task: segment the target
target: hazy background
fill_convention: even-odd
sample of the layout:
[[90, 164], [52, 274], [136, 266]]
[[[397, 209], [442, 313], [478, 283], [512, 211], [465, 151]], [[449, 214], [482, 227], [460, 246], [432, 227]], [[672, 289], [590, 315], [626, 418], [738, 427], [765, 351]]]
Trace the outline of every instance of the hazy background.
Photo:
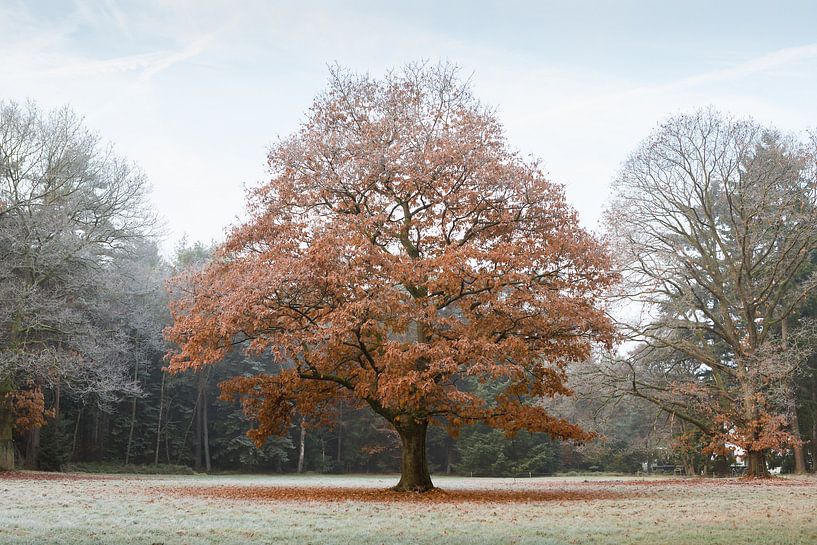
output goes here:
[[477, 96], [497, 108], [512, 145], [543, 160], [551, 178], [562, 183], [587, 226], [594, 227], [607, 196], [608, 185], [621, 162], [665, 115], [709, 105], [738, 114], [748, 114], [787, 131], [817, 127], [817, 2], [502, 1], [318, 2], [227, 1], [149, 2], [0, 0], [0, 99], [33, 99], [47, 107], [71, 104], [104, 137], [145, 169], [154, 187], [156, 204], [167, 224], [166, 252], [185, 234], [191, 239], [217, 240], [243, 210], [244, 187], [264, 180], [266, 148], [278, 138], [295, 130], [327, 76], [327, 64], [335, 62], [376, 76], [415, 59], [448, 60], [461, 64], [465, 76], [472, 74]]

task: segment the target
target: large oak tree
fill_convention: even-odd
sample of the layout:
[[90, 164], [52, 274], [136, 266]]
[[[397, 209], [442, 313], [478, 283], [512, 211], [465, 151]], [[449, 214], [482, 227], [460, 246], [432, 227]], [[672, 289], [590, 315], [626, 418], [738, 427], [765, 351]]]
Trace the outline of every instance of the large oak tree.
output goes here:
[[[269, 435], [286, 432], [293, 414], [320, 415], [332, 410], [338, 398], [370, 407], [394, 426], [402, 439], [402, 477], [396, 489], [424, 491], [433, 488], [424, 453], [428, 425], [442, 425], [454, 432], [460, 425], [481, 421], [510, 433], [523, 429], [583, 440], [589, 436], [577, 426], [552, 416], [536, 400], [570, 392], [564, 385], [566, 363], [587, 358], [594, 342], [611, 343], [614, 329], [597, 303], [600, 292], [614, 281], [605, 247], [580, 227], [575, 211], [566, 202], [561, 186], [548, 181], [536, 163], [523, 160], [507, 146], [499, 120], [473, 97], [468, 84], [460, 82], [453, 67], [413, 65], [378, 80], [333, 69], [327, 91], [317, 97], [300, 131], [276, 144], [268, 154], [272, 180], [250, 193], [250, 220], [233, 230], [209, 267], [182, 283], [189, 288], [175, 300], [169, 338], [181, 348], [172, 357], [172, 369], [194, 368], [220, 360], [235, 346], [275, 359], [277, 373], [237, 377], [223, 385], [224, 394], [241, 396], [246, 411], [258, 421], [251, 435], [260, 442]], [[500, 393], [488, 400], [477, 395], [474, 381], [493, 381]]]

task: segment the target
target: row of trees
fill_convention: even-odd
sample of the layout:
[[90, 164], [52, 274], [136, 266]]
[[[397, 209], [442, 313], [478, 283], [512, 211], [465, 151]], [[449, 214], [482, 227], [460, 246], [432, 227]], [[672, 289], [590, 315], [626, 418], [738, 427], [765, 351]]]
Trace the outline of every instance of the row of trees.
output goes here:
[[[266, 359], [228, 354], [214, 368], [169, 375], [163, 369], [167, 344], [161, 332], [171, 324], [166, 281], [178, 273], [173, 290], [183, 293], [189, 286], [184, 279], [202, 269], [211, 260], [212, 250], [199, 244], [180, 246], [170, 263], [157, 253], [156, 238], [161, 228], [148, 202], [149, 188], [143, 172], [84, 127], [81, 119], [68, 108], [43, 113], [33, 104], [2, 103], [0, 110], [0, 434], [0, 468], [10, 469], [17, 463], [30, 468], [58, 469], [67, 463], [106, 462], [119, 464], [190, 465], [197, 468], [344, 471], [393, 471], [399, 467], [399, 441], [396, 434], [341, 399], [331, 407], [336, 414], [323, 419], [334, 429], [311, 428], [307, 431], [301, 418], [288, 430], [291, 437], [269, 440], [259, 448], [245, 436], [251, 422], [236, 405], [219, 400], [218, 384], [238, 372], [261, 372], [276, 367]], [[550, 439], [539, 435], [495, 445], [496, 434], [474, 429], [458, 443], [437, 432], [428, 448], [435, 469], [482, 473], [549, 472], [557, 469], [558, 451]], [[490, 453], [501, 447], [507, 463], [498, 463], [480, 450], [484, 447]], [[537, 445], [530, 461], [524, 445]]]
[[817, 144], [709, 110], [668, 119], [628, 159], [614, 183], [605, 241], [582, 229], [560, 186], [547, 181], [539, 166], [508, 149], [497, 117], [475, 99], [452, 66], [412, 65], [379, 81], [334, 68], [327, 91], [317, 97], [300, 131], [271, 148], [269, 159], [271, 181], [250, 194], [250, 218], [215, 249], [184, 245], [168, 265], [155, 250], [156, 219], [147, 205], [147, 184], [139, 170], [91, 135], [68, 109], [43, 115], [32, 105], [3, 104], [0, 119], [0, 307], [0, 386], [0, 467], [13, 465], [12, 428], [26, 463], [57, 467], [67, 459], [285, 470], [358, 471], [401, 470], [400, 491], [432, 488], [429, 469], [483, 474], [546, 473], [560, 468], [634, 470], [645, 460], [672, 459], [696, 474], [744, 454], [752, 476], [765, 475], [768, 455], [792, 453], [796, 471], [805, 471], [817, 440], [817, 355], [813, 322], [817, 225]]

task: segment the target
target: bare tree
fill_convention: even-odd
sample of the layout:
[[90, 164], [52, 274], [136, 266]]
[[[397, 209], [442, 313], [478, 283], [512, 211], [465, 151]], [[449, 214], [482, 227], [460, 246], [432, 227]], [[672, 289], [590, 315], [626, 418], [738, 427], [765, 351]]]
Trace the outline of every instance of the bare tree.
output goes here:
[[[149, 187], [143, 173], [84, 127], [82, 119], [67, 108], [44, 113], [33, 104], [0, 103], [0, 309], [0, 391], [11, 392], [32, 386], [54, 389], [62, 385], [79, 396], [93, 396], [103, 403], [134, 388], [125, 363], [132, 352], [127, 331], [115, 326], [119, 321], [101, 301], [110, 301], [118, 280], [117, 261], [133, 256], [140, 243], [155, 232], [156, 220], [147, 203]], [[8, 411], [12, 409], [6, 401], [0, 411], [0, 469], [13, 466]]]
[[[625, 283], [616, 296], [621, 304], [621, 326], [631, 344], [629, 357], [607, 368], [609, 378], [618, 378], [632, 395], [650, 400], [693, 425], [708, 437], [711, 451], [733, 444], [747, 451], [750, 475], [766, 475], [764, 451], [789, 447], [799, 442], [785, 416], [792, 376], [807, 353], [793, 315], [817, 283], [807, 267], [817, 245], [817, 183], [814, 142], [804, 143], [748, 120], [735, 120], [709, 109], [675, 117], [662, 124], [627, 161], [614, 185], [615, 196], [607, 217]], [[792, 330], [788, 344], [781, 339], [781, 330], [788, 325]]]

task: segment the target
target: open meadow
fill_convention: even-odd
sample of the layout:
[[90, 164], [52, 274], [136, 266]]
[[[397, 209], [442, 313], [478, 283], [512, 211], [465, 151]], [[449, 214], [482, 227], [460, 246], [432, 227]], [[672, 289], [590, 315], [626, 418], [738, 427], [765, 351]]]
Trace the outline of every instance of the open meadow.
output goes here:
[[617, 477], [561, 477], [517, 480], [435, 477], [439, 489], [423, 495], [390, 493], [386, 489], [398, 480], [393, 476], [119, 476], [17, 472], [0, 475], [0, 543], [7, 544], [253, 544], [257, 543], [306, 544], [529, 544], [726, 544], [803, 545], [817, 543], [817, 481], [813, 478], [781, 478], [764, 481]]

